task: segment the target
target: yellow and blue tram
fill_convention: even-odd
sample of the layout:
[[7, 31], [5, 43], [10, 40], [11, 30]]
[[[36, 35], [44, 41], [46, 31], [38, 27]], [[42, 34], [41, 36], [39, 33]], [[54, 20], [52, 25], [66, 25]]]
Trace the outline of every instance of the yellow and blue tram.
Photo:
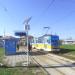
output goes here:
[[32, 48], [34, 48], [46, 51], [59, 51], [59, 36], [57, 35], [45, 35], [37, 38], [33, 38], [32, 44]]

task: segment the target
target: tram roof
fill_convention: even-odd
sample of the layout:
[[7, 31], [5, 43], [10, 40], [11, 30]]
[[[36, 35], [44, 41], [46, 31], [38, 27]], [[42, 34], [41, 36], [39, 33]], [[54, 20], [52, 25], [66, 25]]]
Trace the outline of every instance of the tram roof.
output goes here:
[[[46, 37], [46, 36], [55, 36], [58, 37], [58, 35], [46, 34], [42, 36], [41, 37]], [[40, 38], [40, 37], [39, 38]]]

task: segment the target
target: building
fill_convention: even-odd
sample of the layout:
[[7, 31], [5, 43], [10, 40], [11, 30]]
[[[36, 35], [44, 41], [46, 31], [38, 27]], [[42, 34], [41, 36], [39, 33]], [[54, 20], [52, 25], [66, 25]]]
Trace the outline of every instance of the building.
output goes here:
[[67, 39], [69, 40], [64, 40], [63, 39], [62, 44], [75, 44], [75, 40], [71, 39], [72, 40]]

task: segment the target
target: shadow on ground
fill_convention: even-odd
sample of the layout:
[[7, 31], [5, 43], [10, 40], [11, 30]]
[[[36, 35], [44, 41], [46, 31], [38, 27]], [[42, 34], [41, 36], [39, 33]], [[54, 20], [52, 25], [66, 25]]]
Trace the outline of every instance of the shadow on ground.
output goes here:
[[26, 55], [28, 53], [26, 52], [17, 52], [14, 54], [6, 54], [6, 56], [10, 56], [19, 55]]
[[30, 52], [31, 57], [32, 56], [43, 55], [49, 54], [49, 52], [41, 51], [37, 51], [33, 52]]
[[[29, 55], [34, 56], [41, 55], [45, 55], [49, 53], [50, 52], [40, 51], [31, 51], [30, 50]], [[28, 53], [26, 52], [16, 52], [16, 54], [8, 54], [7, 56], [20, 55], [26, 55]]]
[[60, 51], [56, 52], [58, 51], [54, 52], [51, 53], [60, 54], [64, 54], [68, 53], [73, 52], [75, 53], [75, 50], [73, 49], [67, 49], [61, 48]]
[[50, 66], [52, 65], [43, 65], [43, 66], [35, 64], [31, 64], [28, 66], [17, 66], [13, 67], [9, 66], [2, 65], [4, 66], [0, 66], [0, 68], [13, 68], [17, 67], [15, 68], [20, 67], [26, 68], [24, 67], [33, 68], [40, 68], [38, 67], [47, 68], [62, 68], [66, 67], [73, 68], [74, 67], [75, 69], [75, 63], [70, 63], [72, 64], [66, 64], [58, 65], [52, 66], [54, 65]]

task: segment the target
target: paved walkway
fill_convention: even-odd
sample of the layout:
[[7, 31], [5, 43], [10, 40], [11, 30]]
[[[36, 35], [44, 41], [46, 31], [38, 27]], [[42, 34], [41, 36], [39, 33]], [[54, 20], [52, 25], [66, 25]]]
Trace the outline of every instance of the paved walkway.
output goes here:
[[25, 62], [27, 62], [27, 58], [26, 49], [25, 47], [21, 47], [16, 53], [16, 55], [9, 55], [4, 57], [3, 61], [5, 65], [12, 66], [18, 65], [18, 63]]
[[27, 60], [25, 59], [27, 59], [26, 55], [12, 55], [10, 56], [5, 56], [5, 59], [3, 60], [5, 64], [5, 65], [14, 66], [21, 62], [26, 62]]

